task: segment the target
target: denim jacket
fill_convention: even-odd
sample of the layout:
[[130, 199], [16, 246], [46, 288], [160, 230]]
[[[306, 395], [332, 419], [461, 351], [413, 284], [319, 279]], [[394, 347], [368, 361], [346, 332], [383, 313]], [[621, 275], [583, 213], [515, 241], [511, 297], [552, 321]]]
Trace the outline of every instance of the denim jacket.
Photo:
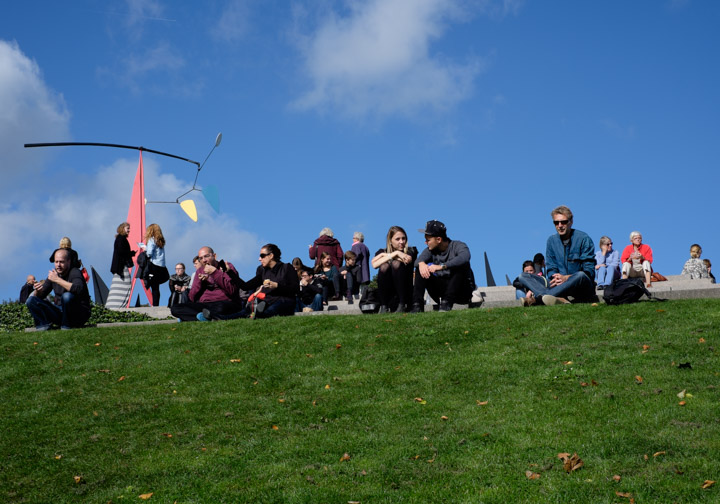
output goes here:
[[578, 230], [572, 229], [569, 243], [566, 247], [558, 234], [554, 234], [549, 237], [547, 241], [546, 252], [546, 258], [547, 274], [549, 278], [556, 273], [567, 275], [582, 271], [592, 280], [594, 279], [596, 262], [595, 255], [595, 248], [592, 239], [585, 233]]

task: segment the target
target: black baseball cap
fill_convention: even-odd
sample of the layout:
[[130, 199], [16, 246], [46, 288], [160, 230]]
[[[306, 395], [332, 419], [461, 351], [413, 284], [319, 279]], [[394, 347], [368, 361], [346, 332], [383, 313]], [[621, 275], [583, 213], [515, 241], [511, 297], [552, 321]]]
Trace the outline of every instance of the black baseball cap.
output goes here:
[[431, 220], [427, 221], [425, 229], [418, 229], [418, 231], [425, 234], [429, 236], [446, 238], [447, 237], [445, 224], [437, 220]]

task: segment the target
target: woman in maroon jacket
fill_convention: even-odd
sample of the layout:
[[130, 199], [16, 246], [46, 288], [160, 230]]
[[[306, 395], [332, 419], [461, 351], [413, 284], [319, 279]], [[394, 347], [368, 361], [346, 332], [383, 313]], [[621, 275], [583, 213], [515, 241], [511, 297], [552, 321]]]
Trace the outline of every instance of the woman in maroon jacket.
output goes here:
[[343, 251], [337, 239], [334, 238], [333, 231], [329, 228], [323, 228], [318, 237], [313, 244], [309, 246], [309, 258], [315, 260], [315, 266], [317, 267], [320, 263], [320, 257], [323, 252], [327, 252], [330, 256], [332, 264], [336, 266], [338, 269], [342, 266], [343, 260]]

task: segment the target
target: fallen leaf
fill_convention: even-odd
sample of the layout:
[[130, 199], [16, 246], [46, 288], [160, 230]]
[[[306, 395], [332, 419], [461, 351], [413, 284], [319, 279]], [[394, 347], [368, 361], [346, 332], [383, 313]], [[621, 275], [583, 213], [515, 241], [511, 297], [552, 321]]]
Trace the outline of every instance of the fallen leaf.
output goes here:
[[123, 381], [124, 381], [126, 377], [124, 375], [122, 376], [118, 379], [118, 382]]
[[538, 473], [532, 472], [534, 471], [526, 470], [528, 471], [525, 471], [526, 478], [532, 480], [536, 479], [539, 479], [541, 475]]
[[651, 347], [650, 346], [645, 344], [645, 345], [642, 346], [643, 350], [643, 352], [647, 352]]
[[167, 438], [171, 438], [174, 436], [170, 433], [163, 433], [161, 434]]
[[599, 384], [596, 380], [592, 379], [594, 380], [591, 380], [591, 385], [594, 386], [598, 386]]
[[588, 383], [584, 382], [582, 382], [580, 383], [581, 387], [587, 387], [588, 385]]
[[625, 498], [631, 498], [632, 496], [633, 495], [629, 492], [621, 492], [617, 491], [615, 492], [617, 496]]
[[110, 370], [108, 369], [100, 369], [96, 372], [103, 373], [110, 373]]
[[60, 460], [62, 457], [62, 455], [58, 454], [60, 455], [56, 455], [55, 458], [56, 460]]
[[681, 406], [685, 406], [686, 405], [686, 401], [682, 400], [684, 401], [680, 401], [678, 404]]
[[143, 500], [147, 500], [151, 498], [153, 494], [152, 491], [151, 493], [147, 493], [139, 495], [138, 497]]
[[285, 401], [285, 399], [283, 398], [279, 398], [278, 401], [280, 403], [284, 403]]
[[336, 344], [336, 349], [340, 349], [342, 346], [341, 344]]
[[476, 400], [478, 406], [484, 406], [488, 404], [488, 401], [482, 401]]
[[102, 343], [98, 342], [93, 346], [100, 346], [101, 344]]
[[713, 480], [705, 480], [701, 488], [704, 489], [706, 489], [712, 486], [717, 482]]
[[699, 338], [698, 342], [701, 343], [701, 344], [706, 342], [706, 340], [705, 339], [701, 337], [702, 338]]
[[666, 451], [659, 451], [655, 453], [654, 452], [653, 457], [657, 457], [657, 456], [666, 454]]
[[441, 415], [441, 420], [446, 421], [450, 419], [447, 416], [443, 415], [442, 417]]
[[78, 476], [74, 476], [73, 478], [76, 484], [79, 484], [84, 483], [84, 479], [83, 476], [77, 475]]
[[648, 461], [649, 459], [648, 455], [646, 454], [645, 453], [643, 457], [645, 461]]
[[643, 383], [643, 378], [641, 376], [637, 375], [636, 374], [635, 379], [636, 383], [640, 385], [641, 384]]
[[615, 475], [614, 474], [613, 479], [616, 482], [620, 482], [621, 480], [621, 476], [619, 475]]
[[272, 425], [272, 430], [279, 430], [279, 427], [276, 425]]
[[566, 365], [572, 365], [573, 363], [573, 361], [563, 361], [563, 364]]
[[686, 394], [686, 389], [683, 389], [682, 391], [677, 394], [677, 397], [681, 399], [684, 399]]
[[238, 363], [242, 362], [242, 359], [230, 359], [230, 362], [233, 363]]
[[565, 471], [569, 473], [579, 469], [583, 467], [584, 463], [575, 452], [571, 457], [566, 453], [562, 453], [557, 455], [564, 463], [563, 467]]
[[352, 460], [351, 459], [350, 455], [346, 452], [345, 452], [340, 459], [340, 462], [344, 462]]
[[427, 403], [428, 402], [420, 397], [416, 397], [414, 400], [414, 401], [419, 403], [423, 405]]
[[97, 411], [93, 411], [93, 416], [97, 416], [95, 417], [99, 416], [99, 413]]
[[311, 358], [314, 356], [311, 354], [306, 354], [305, 353], [306, 357]]
[[328, 390], [331, 388], [329, 384], [326, 384], [325, 389]]

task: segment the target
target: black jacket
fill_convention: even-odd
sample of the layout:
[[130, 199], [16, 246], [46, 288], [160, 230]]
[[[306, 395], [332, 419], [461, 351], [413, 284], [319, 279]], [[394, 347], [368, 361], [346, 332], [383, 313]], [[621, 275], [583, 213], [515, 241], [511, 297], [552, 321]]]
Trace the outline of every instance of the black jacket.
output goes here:
[[260, 265], [257, 269], [255, 277], [246, 282], [239, 278], [239, 287], [244, 290], [254, 292], [262, 285], [264, 280], [268, 279], [278, 283], [278, 288], [271, 290], [262, 289], [266, 294], [265, 300], [269, 305], [280, 300], [292, 300], [294, 301], [299, 291], [299, 285], [297, 273], [291, 264], [282, 263], [278, 261], [273, 268], [265, 268]]

